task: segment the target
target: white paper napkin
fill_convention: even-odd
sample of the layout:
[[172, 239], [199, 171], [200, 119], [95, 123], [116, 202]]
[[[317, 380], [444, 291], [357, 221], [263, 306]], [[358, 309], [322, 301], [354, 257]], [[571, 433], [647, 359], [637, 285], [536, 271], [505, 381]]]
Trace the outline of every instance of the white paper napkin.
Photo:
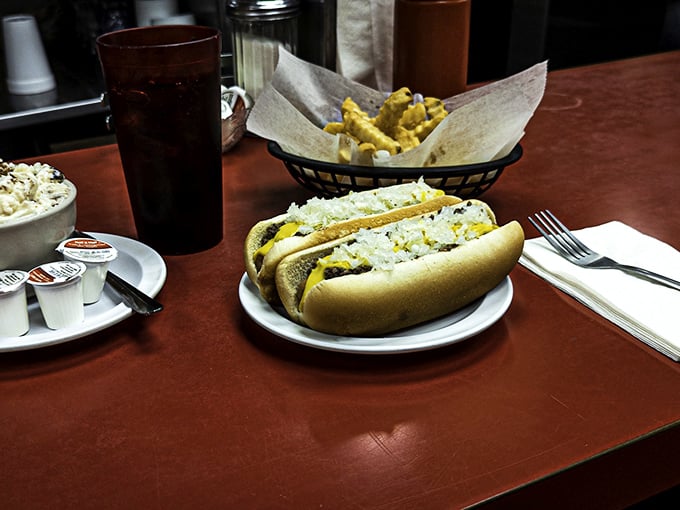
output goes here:
[[[616, 270], [583, 268], [569, 262], [555, 252], [545, 239], [540, 237], [526, 241], [520, 263], [544, 279], [581, 302], [643, 342], [676, 361], [680, 361], [680, 291], [675, 290]], [[592, 249], [621, 263], [638, 266], [680, 281], [680, 252], [667, 244], [644, 234], [618, 221], [608, 223], [573, 232], [581, 241]]]
[[383, 91], [392, 91], [393, 20], [394, 0], [338, 0], [336, 9], [337, 63], [336, 61], [337, 72], [343, 76], [375, 89]]

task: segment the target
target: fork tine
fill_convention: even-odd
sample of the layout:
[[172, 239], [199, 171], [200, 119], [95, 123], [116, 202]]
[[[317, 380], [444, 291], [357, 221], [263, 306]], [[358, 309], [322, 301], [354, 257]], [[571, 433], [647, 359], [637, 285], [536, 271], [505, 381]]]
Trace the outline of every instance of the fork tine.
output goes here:
[[535, 218], [530, 216], [529, 215], [528, 219], [531, 223], [541, 235], [547, 239], [551, 236], [542, 228], [542, 226], [537, 222], [540, 221], [536, 213]]
[[572, 243], [570, 238], [565, 234], [558, 224], [553, 221], [554, 216], [547, 210], [539, 213], [543, 223], [552, 235], [572, 257], [579, 258], [583, 257], [584, 255], [580, 249]]
[[550, 218], [559, 228], [562, 232], [562, 233], [566, 234], [576, 247], [585, 255], [593, 253], [592, 250], [585, 245], [576, 237], [573, 234], [549, 209], [545, 211]]
[[543, 210], [534, 215], [534, 218], [530, 217], [528, 218], [531, 223], [556, 251], [568, 257], [573, 257], [574, 255], [569, 245], [555, 233], [555, 229], [547, 220], [544, 216]]

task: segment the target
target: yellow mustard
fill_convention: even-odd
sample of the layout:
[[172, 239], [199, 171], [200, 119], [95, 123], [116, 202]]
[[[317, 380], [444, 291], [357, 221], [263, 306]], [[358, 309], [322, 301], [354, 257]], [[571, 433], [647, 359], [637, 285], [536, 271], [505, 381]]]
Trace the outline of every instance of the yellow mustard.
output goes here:
[[498, 225], [494, 224], [474, 224], [469, 227], [469, 229], [475, 232], [480, 236], [481, 236], [485, 234], [498, 228], [499, 228]]
[[286, 223], [281, 227], [273, 238], [268, 241], [254, 253], [253, 258], [255, 261], [259, 257], [263, 257], [269, 252], [276, 242], [283, 239], [288, 237], [292, 237], [297, 231], [300, 226], [296, 223]]
[[[338, 267], [345, 269], [350, 269], [350, 263], [345, 261], [328, 262], [331, 256], [329, 255], [318, 260], [315, 267], [310, 273], [306, 281], [302, 296], [299, 305], [299, 309], [303, 310], [304, 301], [309, 291], [317, 284], [324, 280], [325, 268]], [[481, 236], [500, 227], [495, 224], [480, 224], [469, 225], [468, 229], [476, 233]], [[403, 248], [395, 245], [393, 249], [396, 252]], [[455, 231], [462, 226], [459, 224], [452, 227]]]
[[328, 262], [330, 255], [318, 260], [316, 265], [307, 278], [301, 299], [300, 298], [299, 309], [302, 310], [306, 296], [312, 287], [324, 280], [324, 273], [326, 268], [333, 267], [338, 267], [346, 269], [350, 269], [350, 264], [347, 262], [336, 262], [332, 263]]

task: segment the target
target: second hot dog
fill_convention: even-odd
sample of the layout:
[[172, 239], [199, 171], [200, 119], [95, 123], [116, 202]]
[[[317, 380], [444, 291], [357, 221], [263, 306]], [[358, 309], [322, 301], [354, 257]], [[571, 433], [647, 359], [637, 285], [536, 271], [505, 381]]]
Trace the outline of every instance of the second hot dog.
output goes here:
[[363, 229], [351, 235], [289, 255], [278, 264], [276, 271], [277, 289], [282, 302], [291, 319], [318, 331], [341, 335], [378, 335], [398, 330], [448, 314], [476, 300], [497, 286], [515, 265], [522, 252], [524, 233], [517, 221], [498, 227], [493, 213], [486, 203], [476, 200], [468, 200], [459, 204], [443, 206], [436, 212], [401, 220], [375, 229]]

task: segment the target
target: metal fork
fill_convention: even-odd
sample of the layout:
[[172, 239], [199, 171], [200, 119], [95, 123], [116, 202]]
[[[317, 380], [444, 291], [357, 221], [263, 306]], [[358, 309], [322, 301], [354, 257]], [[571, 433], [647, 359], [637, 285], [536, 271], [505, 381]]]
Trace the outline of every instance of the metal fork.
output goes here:
[[601, 269], [617, 269], [632, 275], [640, 276], [645, 279], [680, 291], [680, 282], [664, 276], [639, 267], [621, 264], [605, 256], [598, 254], [578, 240], [568, 228], [548, 210], [539, 212], [528, 218], [531, 223], [559, 254], [569, 261], [580, 266]]

